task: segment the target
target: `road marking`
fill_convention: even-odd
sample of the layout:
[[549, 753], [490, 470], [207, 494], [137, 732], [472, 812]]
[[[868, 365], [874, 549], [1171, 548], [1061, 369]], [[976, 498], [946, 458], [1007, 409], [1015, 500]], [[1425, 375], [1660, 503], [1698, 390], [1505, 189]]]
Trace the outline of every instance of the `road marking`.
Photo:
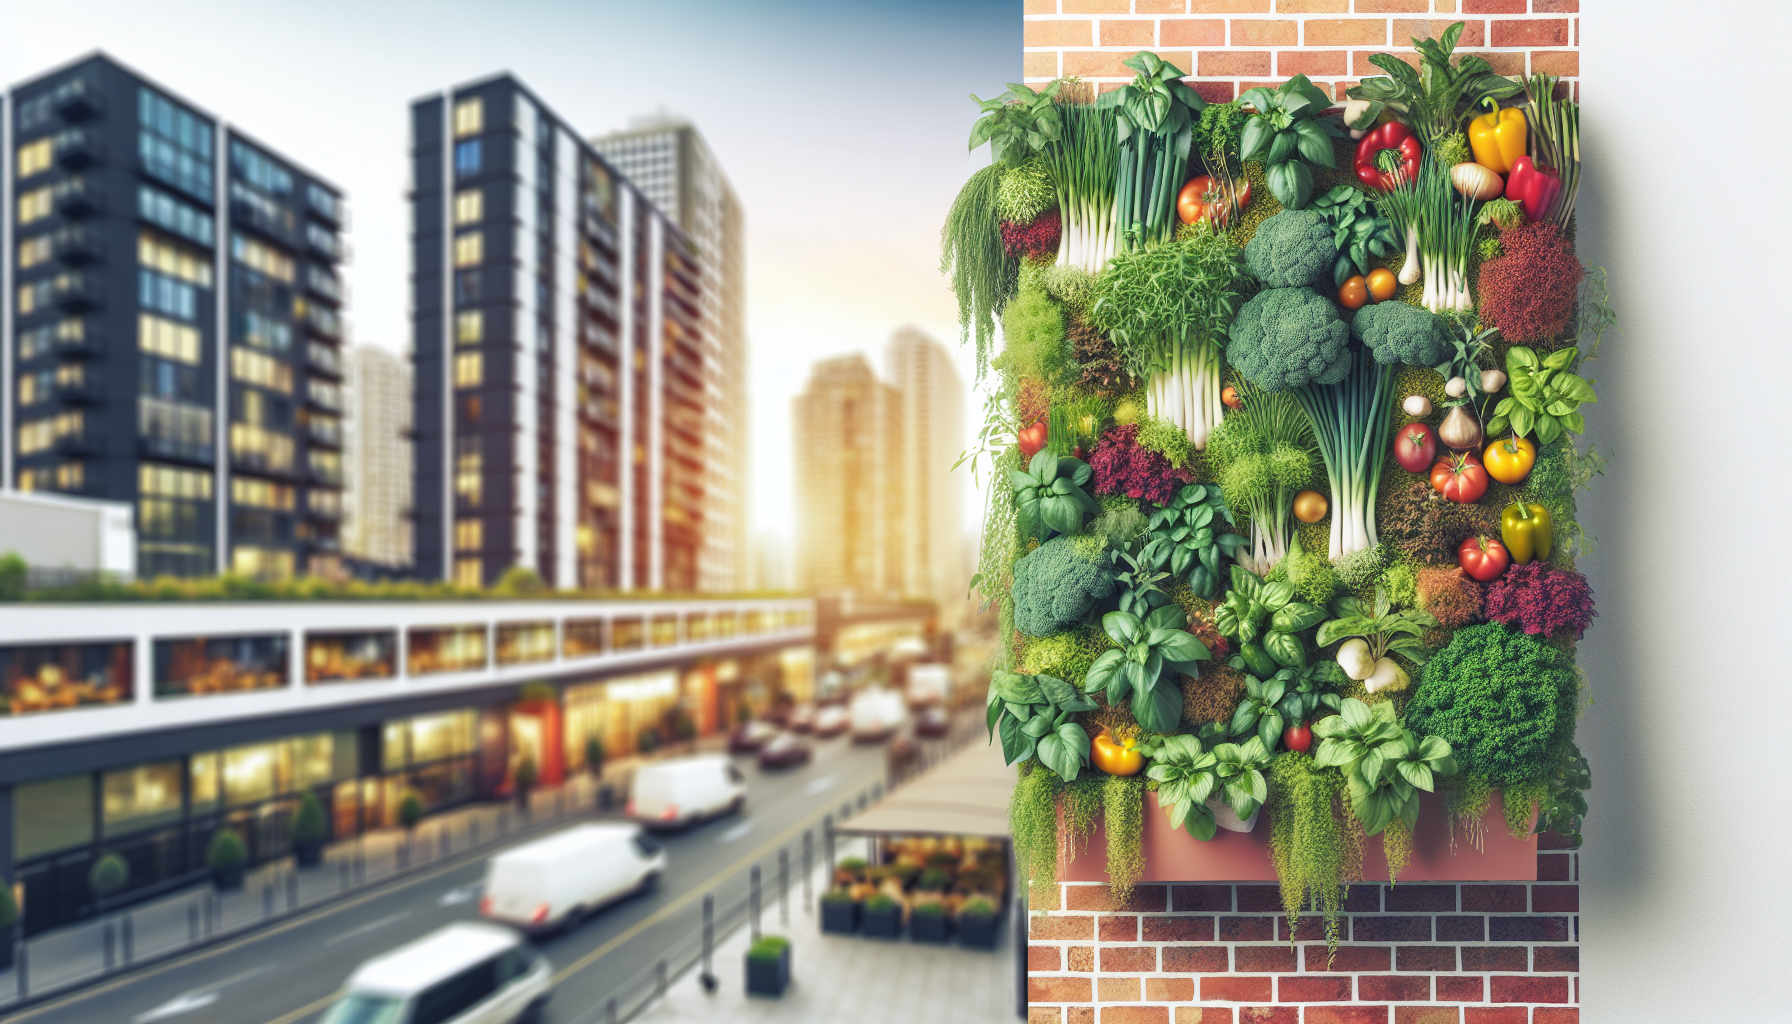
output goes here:
[[833, 787], [838, 780], [837, 775], [832, 774], [813, 779], [803, 787], [805, 794], [812, 796], [817, 795]]
[[235, 975], [210, 985], [190, 990], [161, 1005], [132, 1018], [133, 1024], [143, 1024], [199, 1010], [216, 1002], [221, 996], [223, 989], [268, 971], [274, 966], [270, 963]]
[[457, 905], [471, 901], [480, 894], [483, 885], [475, 884], [453, 889], [443, 894], [437, 901], [438, 907], [447, 907]]
[[730, 827], [719, 835], [716, 841], [717, 845], [722, 845], [732, 843], [747, 836], [755, 826], [755, 819], [747, 818]]
[[326, 940], [324, 944], [327, 948], [365, 935], [383, 927], [405, 919], [411, 916], [410, 911], [405, 911], [377, 919]]

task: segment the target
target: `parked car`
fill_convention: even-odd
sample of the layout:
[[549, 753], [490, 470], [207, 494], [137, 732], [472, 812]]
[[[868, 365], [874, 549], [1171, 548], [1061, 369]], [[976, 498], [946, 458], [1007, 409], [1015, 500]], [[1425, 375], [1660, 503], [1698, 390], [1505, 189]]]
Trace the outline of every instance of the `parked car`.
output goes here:
[[405, 1024], [452, 1021], [456, 1024], [505, 1024], [530, 1018], [550, 997], [551, 966], [515, 930], [478, 922], [456, 922], [362, 964], [349, 978], [341, 995], [324, 1014], [321, 1024]]
[[828, 738], [845, 733], [850, 727], [851, 717], [847, 707], [837, 704], [831, 704], [817, 709], [814, 721], [813, 734], [819, 738]]
[[786, 722], [786, 728], [792, 732], [801, 733], [808, 733], [812, 731], [816, 712], [815, 705], [808, 703], [803, 703], [795, 706], [787, 717]]
[[758, 761], [761, 768], [783, 768], [809, 763], [812, 753], [809, 745], [791, 733], [780, 733], [762, 747], [758, 755]]
[[727, 757], [720, 755], [703, 755], [648, 763], [635, 771], [625, 812], [627, 816], [651, 828], [678, 828], [696, 821], [740, 811], [746, 802], [745, 778]]
[[951, 669], [948, 665], [927, 663], [909, 666], [906, 690], [906, 698], [910, 707], [916, 709], [943, 704], [947, 701], [951, 690]]
[[750, 720], [743, 723], [729, 735], [729, 752], [733, 754], [747, 754], [756, 753], [762, 745], [778, 733], [777, 727], [768, 722], [760, 720]]
[[942, 707], [934, 706], [926, 709], [918, 716], [915, 726], [915, 735], [932, 738], [939, 738], [947, 736], [951, 727], [951, 718]]
[[880, 742], [895, 734], [905, 721], [907, 714], [905, 703], [901, 694], [895, 691], [881, 688], [874, 688], [863, 691], [854, 697], [849, 708], [852, 740], [856, 743]]
[[572, 923], [617, 899], [651, 888], [666, 866], [667, 854], [634, 823], [594, 823], [576, 826], [502, 852], [489, 860], [480, 907], [481, 916], [539, 935]]

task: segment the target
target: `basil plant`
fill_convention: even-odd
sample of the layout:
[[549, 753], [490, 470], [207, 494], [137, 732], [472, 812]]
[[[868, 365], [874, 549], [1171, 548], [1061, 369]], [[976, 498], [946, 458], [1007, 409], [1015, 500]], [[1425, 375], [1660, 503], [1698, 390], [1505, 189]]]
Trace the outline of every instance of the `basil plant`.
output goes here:
[[1089, 757], [1090, 739], [1082, 726], [1071, 718], [1075, 713], [1096, 710], [1098, 706], [1069, 683], [1052, 676], [996, 671], [992, 676], [987, 705], [987, 728], [999, 736], [1007, 765], [1034, 757], [1068, 783], [1074, 780]]
[[1177, 673], [1198, 674], [1198, 662], [1210, 660], [1211, 654], [1198, 638], [1186, 631], [1186, 614], [1179, 605], [1167, 604], [1152, 611], [1142, 619], [1130, 612], [1116, 611], [1105, 614], [1102, 621], [1103, 628], [1120, 647], [1098, 656], [1085, 677], [1084, 689], [1091, 692], [1105, 688], [1108, 703], [1115, 704], [1130, 697], [1133, 717], [1146, 732], [1172, 733], [1180, 721], [1183, 699]]

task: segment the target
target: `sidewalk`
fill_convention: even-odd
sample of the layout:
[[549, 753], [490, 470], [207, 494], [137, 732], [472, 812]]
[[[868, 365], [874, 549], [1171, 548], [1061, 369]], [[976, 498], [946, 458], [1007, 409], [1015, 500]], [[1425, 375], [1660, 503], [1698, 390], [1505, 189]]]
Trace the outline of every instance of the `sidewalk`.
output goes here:
[[695, 969], [672, 984], [665, 998], [633, 1019], [640, 1024], [708, 1024], [713, 1021], [824, 1024], [922, 1024], [951, 1021], [955, 1024], [1011, 1024], [1018, 1019], [1012, 921], [1007, 917], [995, 950], [821, 933], [814, 907], [793, 899], [788, 927], [781, 923], [774, 903], [769, 902], [762, 918], [763, 934], [788, 936], [792, 943], [792, 982], [781, 999], [746, 996], [744, 957], [751, 931], [743, 926], [717, 945], [712, 968], [719, 983], [714, 994], [705, 994]]

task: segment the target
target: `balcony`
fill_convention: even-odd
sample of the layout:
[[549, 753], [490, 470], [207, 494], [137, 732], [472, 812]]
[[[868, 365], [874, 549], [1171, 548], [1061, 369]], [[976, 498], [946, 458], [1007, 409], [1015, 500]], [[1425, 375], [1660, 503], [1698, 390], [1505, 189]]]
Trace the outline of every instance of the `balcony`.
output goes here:
[[94, 455], [102, 449], [98, 436], [83, 431], [64, 435], [57, 438], [53, 447], [58, 454], [73, 457]]
[[308, 370], [328, 376], [340, 381], [344, 375], [338, 350], [332, 346], [314, 341], [309, 341], [306, 346]]
[[55, 198], [56, 213], [66, 218], [80, 218], [99, 213], [103, 210], [103, 194], [101, 190], [87, 183], [85, 179], [77, 177], [69, 180], [57, 187]]
[[140, 452], [143, 456], [159, 460], [180, 462], [210, 468], [214, 463], [214, 447], [209, 443], [199, 442], [170, 437], [140, 437], [139, 442]]
[[102, 244], [96, 235], [90, 232], [82, 225], [73, 225], [56, 231], [52, 243], [57, 257], [63, 264], [71, 266], [82, 266], [99, 261], [102, 251]]
[[99, 280], [80, 272], [69, 272], [56, 276], [54, 288], [55, 301], [63, 309], [70, 312], [92, 311], [101, 305], [103, 296]]
[[77, 77], [59, 85], [51, 94], [51, 104], [59, 116], [69, 121], [80, 121], [104, 112], [104, 98], [102, 94], [89, 88], [86, 79]]
[[54, 144], [57, 162], [65, 169], [76, 170], [90, 166], [101, 161], [104, 155], [104, 148], [97, 136], [83, 129], [75, 128], [56, 134]]
[[85, 360], [98, 359], [104, 356], [105, 350], [102, 333], [90, 322], [84, 324], [81, 336], [76, 338], [60, 338], [56, 340], [53, 351], [60, 357]]
[[343, 246], [341, 240], [334, 232], [320, 224], [308, 223], [305, 229], [306, 240], [311, 250], [333, 261], [343, 259]]
[[321, 446], [338, 449], [342, 447], [342, 431], [338, 420], [314, 419], [308, 420], [306, 432], [309, 441], [315, 446]]
[[96, 384], [81, 381], [56, 384], [53, 389], [54, 399], [69, 405], [88, 406], [96, 404], [103, 400], [103, 396]]

